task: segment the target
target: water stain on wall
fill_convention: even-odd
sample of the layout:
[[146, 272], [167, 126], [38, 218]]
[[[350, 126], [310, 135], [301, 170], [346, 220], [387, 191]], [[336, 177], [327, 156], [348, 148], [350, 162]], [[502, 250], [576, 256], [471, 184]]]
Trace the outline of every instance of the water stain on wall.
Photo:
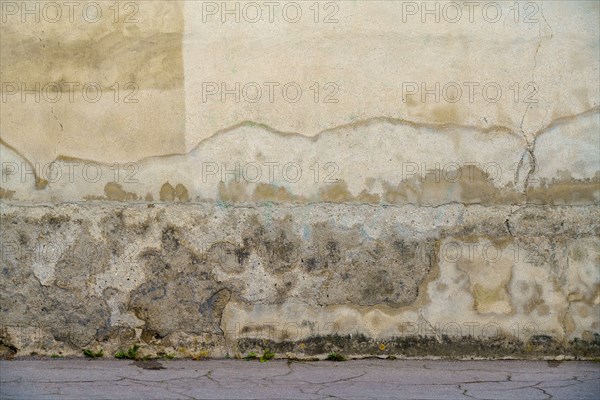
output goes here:
[[[2, 119], [2, 137], [22, 149], [27, 158], [39, 162], [48, 162], [57, 154], [69, 154], [77, 157], [88, 158], [109, 156], [107, 160], [116, 159], [138, 158], [155, 154], [155, 148], [167, 152], [180, 152], [185, 150], [185, 107], [183, 53], [183, 2], [160, 2], [121, 3], [90, 3], [100, 8], [101, 17], [96, 21], [90, 21], [82, 17], [82, 4], [72, 3], [71, 18], [66, 7], [58, 21], [50, 22], [45, 18], [35, 23], [35, 15], [30, 15], [24, 23], [17, 14], [3, 21], [0, 45], [3, 50], [0, 62], [3, 89], [17, 88], [16, 94], [3, 96]], [[32, 8], [39, 8], [46, 5], [35, 4]], [[28, 93], [23, 101], [22, 93]]]

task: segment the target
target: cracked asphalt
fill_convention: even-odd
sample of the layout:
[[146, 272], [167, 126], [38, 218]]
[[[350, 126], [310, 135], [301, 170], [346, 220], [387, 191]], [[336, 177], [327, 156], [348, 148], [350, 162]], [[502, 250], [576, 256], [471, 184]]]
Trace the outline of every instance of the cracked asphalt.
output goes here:
[[600, 399], [600, 363], [571, 361], [566, 362], [546, 361], [467, 361], [366, 359], [343, 362], [288, 362], [284, 360], [275, 360], [265, 363], [238, 360], [180, 361], [135, 361], [74, 359], [54, 360], [25, 360], [0, 361], [0, 399], [269, 399], [520, 399]]

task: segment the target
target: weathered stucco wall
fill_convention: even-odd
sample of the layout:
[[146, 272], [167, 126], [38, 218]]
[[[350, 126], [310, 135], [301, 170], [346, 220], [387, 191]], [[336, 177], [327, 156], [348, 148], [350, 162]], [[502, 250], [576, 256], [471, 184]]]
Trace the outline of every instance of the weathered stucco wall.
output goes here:
[[2, 255], [0, 352], [4, 355], [52, 354], [81, 355], [83, 349], [103, 350], [106, 357], [139, 344], [141, 356], [215, 357], [271, 350], [288, 357], [319, 357], [333, 351], [351, 355], [489, 357], [600, 356], [600, 230], [599, 7], [597, 2], [213, 2], [200, 1], [42, 2], [3, 1], [0, 40], [1, 100], [0, 123]]

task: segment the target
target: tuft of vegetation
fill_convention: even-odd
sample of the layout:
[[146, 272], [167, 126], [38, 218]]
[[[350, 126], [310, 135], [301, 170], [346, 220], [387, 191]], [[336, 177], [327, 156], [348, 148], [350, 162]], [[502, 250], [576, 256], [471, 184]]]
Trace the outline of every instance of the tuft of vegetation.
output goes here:
[[259, 361], [262, 362], [266, 362], [274, 358], [276, 354], [268, 349], [266, 349], [263, 354], [260, 358]]
[[58, 354], [54, 353], [49, 356], [52, 358], [63, 358], [63, 355]]
[[130, 359], [135, 360], [137, 357], [139, 346], [135, 343], [127, 352], [119, 351], [115, 354], [115, 358], [122, 359]]
[[207, 359], [210, 357], [210, 352], [207, 350], [202, 350], [198, 352], [194, 354], [195, 353], [190, 353], [191, 359], [195, 361]]
[[[276, 354], [269, 349], [265, 349], [263, 353], [264, 354], [260, 356], [253, 352], [249, 352], [246, 356], [242, 357], [247, 361], [254, 360], [258, 360], [261, 362], [266, 362], [274, 358]], [[236, 357], [237, 359], [237, 354]]]
[[89, 349], [83, 349], [83, 352], [84, 356], [91, 358], [99, 358], [103, 356], [103, 349], [98, 350], [100, 351], [94, 352], [93, 350]]
[[333, 352], [332, 352], [327, 355], [326, 360], [339, 362], [344, 361], [346, 361], [346, 357], [339, 353]]

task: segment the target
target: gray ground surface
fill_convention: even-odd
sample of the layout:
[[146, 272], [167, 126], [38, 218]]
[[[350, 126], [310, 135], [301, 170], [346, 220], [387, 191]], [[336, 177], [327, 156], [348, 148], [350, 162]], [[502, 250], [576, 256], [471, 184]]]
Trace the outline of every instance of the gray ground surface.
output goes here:
[[384, 399], [600, 399], [600, 364], [589, 362], [502, 361], [360, 360], [337, 363], [331, 362], [289, 362], [282, 360], [267, 362], [228, 360], [194, 361], [163, 361], [137, 362], [131, 361], [70, 359], [66, 360], [21, 360], [0, 362], [0, 399], [292, 399], [317, 399], [326, 398], [359, 399], [371, 398]]

